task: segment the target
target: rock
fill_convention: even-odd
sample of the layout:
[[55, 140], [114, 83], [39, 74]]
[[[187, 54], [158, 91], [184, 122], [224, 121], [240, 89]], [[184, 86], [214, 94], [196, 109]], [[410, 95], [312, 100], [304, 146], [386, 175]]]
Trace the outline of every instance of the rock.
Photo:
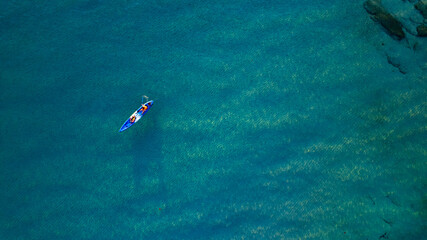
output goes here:
[[381, 12], [384, 12], [385, 10], [381, 4], [381, 1], [379, 0], [367, 0], [363, 5], [367, 12], [373, 15], [375, 15]]
[[399, 63], [399, 61], [396, 57], [392, 57], [388, 55], [387, 56], [387, 60], [389, 64], [398, 69], [400, 73], [405, 74], [408, 72], [408, 69], [403, 66]]
[[402, 25], [399, 21], [395, 19], [392, 15], [388, 13], [382, 5], [380, 0], [367, 0], [364, 4], [364, 8], [365, 8], [367, 12], [371, 14], [373, 19], [377, 21], [387, 30], [390, 35], [395, 36], [399, 40], [403, 39], [405, 37], [405, 33], [403, 32]]
[[390, 34], [395, 36], [400, 40], [404, 38], [405, 37], [405, 33], [403, 31], [401, 23], [388, 13], [380, 13], [376, 15], [375, 14], [374, 18], [379, 21], [382, 26], [388, 30]]
[[385, 238], [383, 239], [389, 239], [389, 237], [388, 232], [386, 232], [380, 236], [379, 239]]
[[423, 25], [419, 25], [416, 29], [417, 29], [418, 36], [423, 37], [427, 37], [427, 26]]
[[414, 5], [417, 10], [423, 15], [424, 19], [427, 19], [427, 1], [424, 0], [424, 1], [421, 0], [419, 1]]

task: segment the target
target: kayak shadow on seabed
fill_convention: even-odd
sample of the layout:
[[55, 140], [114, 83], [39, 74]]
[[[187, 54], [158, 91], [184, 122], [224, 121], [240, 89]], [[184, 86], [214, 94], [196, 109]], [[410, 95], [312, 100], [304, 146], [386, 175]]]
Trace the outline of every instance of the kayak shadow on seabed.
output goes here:
[[[151, 114], [145, 121], [141, 122], [146, 126], [135, 126], [133, 130], [138, 132], [132, 136], [134, 160], [133, 167], [133, 177], [135, 188], [137, 194], [149, 188], [156, 188], [155, 186], [146, 186], [147, 183], [152, 184], [157, 182], [157, 191], [149, 191], [153, 193], [153, 198], [159, 198], [159, 194], [165, 193], [166, 188], [164, 182], [163, 156], [162, 151], [162, 141], [158, 132], [155, 128], [156, 117], [155, 114]], [[152, 179], [149, 181], [146, 179]]]

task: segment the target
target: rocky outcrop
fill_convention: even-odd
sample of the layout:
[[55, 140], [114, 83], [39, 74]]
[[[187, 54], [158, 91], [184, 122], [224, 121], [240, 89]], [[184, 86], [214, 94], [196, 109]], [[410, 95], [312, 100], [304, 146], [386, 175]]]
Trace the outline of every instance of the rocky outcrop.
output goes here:
[[400, 64], [398, 59], [396, 57], [392, 57], [388, 55], [387, 56], [387, 60], [389, 64], [398, 69], [400, 73], [405, 74], [409, 71], [405, 68], [405, 67]]
[[395, 37], [399, 40], [403, 39], [405, 36], [405, 34], [402, 28], [402, 24], [389, 13], [386, 10], [381, 4], [381, 0], [367, 0], [364, 4], [364, 8], [365, 8], [367, 12], [371, 14], [373, 19], [378, 22], [386, 29], [389, 34], [390, 35]]
[[427, 1], [423, 0], [425, 1], [420, 0], [422, 1], [419, 1], [414, 5], [417, 10], [423, 15], [424, 19], [427, 19]]
[[423, 25], [419, 25], [416, 29], [418, 34], [418, 36], [423, 37], [427, 37], [427, 26]]
[[364, 4], [364, 8], [365, 8], [367, 12], [373, 15], [375, 15], [381, 12], [385, 12], [385, 10], [381, 4], [381, 0], [367, 0]]
[[386, 239], [390, 239], [389, 238], [388, 232], [386, 232], [380, 236], [379, 237], [378, 239], [382, 239], [382, 238]]

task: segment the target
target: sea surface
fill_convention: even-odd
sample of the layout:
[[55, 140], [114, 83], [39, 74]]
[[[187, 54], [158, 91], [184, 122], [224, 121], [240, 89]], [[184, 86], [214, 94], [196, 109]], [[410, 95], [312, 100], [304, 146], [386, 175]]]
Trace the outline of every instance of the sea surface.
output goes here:
[[[386, 30], [367, 13], [361, 0], [352, 1], [332, 0], [245, 1], [99, 0], [21, 1], [0, 1], [0, 153], [0, 239], [364, 239], [426, 239], [427, 219], [427, 39], [416, 36], [416, 25], [426, 21], [414, 7], [414, 1], [383, 0], [384, 7], [403, 24], [406, 38], [399, 41], [388, 34]], [[124, 132], [118, 132], [122, 124], [140, 106], [142, 94], [154, 100], [153, 107], [139, 122]]]

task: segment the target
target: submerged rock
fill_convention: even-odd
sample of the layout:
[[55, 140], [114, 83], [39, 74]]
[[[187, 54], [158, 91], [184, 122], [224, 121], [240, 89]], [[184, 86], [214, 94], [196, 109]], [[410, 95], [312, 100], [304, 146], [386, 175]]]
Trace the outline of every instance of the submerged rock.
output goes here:
[[364, 7], [369, 14], [375, 15], [379, 13], [384, 12], [385, 10], [381, 4], [381, 1], [379, 0], [369, 0], [364, 3]]
[[380, 13], [375, 16], [375, 17], [381, 24], [382, 26], [388, 30], [390, 34], [396, 36], [399, 40], [404, 38], [405, 37], [405, 33], [403, 31], [401, 23], [388, 13]]
[[424, 19], [427, 19], [427, 1], [424, 0], [424, 1], [421, 0], [419, 1], [414, 5], [417, 10], [423, 15]]
[[400, 73], [405, 74], [408, 72], [408, 69], [407, 69], [399, 63], [399, 61], [396, 57], [392, 57], [388, 55], [387, 54], [387, 59], [388, 63], [392, 65], [394, 67], [398, 69]]
[[426, 37], [427, 35], [427, 26], [423, 25], [419, 25], [416, 29], [417, 29], [418, 36], [422, 37]]
[[402, 24], [389, 13], [388, 13], [382, 5], [380, 0], [367, 0], [364, 4], [364, 8], [365, 8], [367, 12], [371, 14], [373, 19], [377, 21], [387, 30], [390, 35], [395, 36], [399, 40], [403, 39], [405, 37], [405, 33], [404, 33], [402, 28]]

